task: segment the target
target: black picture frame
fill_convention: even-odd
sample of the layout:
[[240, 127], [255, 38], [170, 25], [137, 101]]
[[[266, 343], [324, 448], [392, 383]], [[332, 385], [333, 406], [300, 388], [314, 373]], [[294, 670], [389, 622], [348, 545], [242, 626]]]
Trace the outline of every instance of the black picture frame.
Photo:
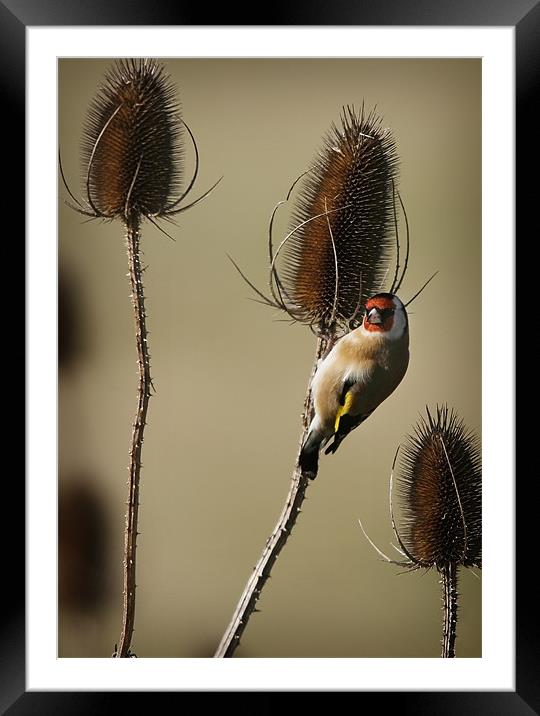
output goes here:
[[[24, 216], [24, 163], [21, 150], [25, 142], [25, 31], [28, 26], [113, 25], [207, 25], [208, 13], [212, 18], [212, 25], [340, 25], [515, 26], [516, 51], [517, 223], [516, 230], [524, 233], [526, 220], [532, 215], [532, 192], [536, 185], [525, 178], [536, 128], [537, 108], [533, 99], [534, 82], [539, 70], [540, 5], [534, 0], [389, 0], [323, 3], [319, 0], [297, 3], [273, 3], [268, 24], [248, 10], [228, 5], [210, 9], [163, 1], [111, 0], [107, 2], [32, 0], [0, 0], [0, 87], [5, 125], [4, 138], [8, 137], [3, 154], [10, 171], [2, 173], [7, 180], [2, 196], [12, 215]], [[124, 692], [25, 692], [24, 553], [24, 482], [13, 474], [4, 481], [5, 499], [15, 520], [9, 539], [10, 550], [3, 549], [5, 586], [3, 592], [5, 603], [1, 618], [0, 661], [0, 711], [14, 716], [29, 714], [88, 714], [127, 713], [132, 694]], [[411, 714], [512, 715], [539, 713], [540, 705], [539, 666], [533, 628], [537, 606], [528, 566], [532, 561], [533, 542], [525, 539], [527, 524], [534, 524], [532, 511], [537, 503], [529, 486], [515, 491], [518, 512], [516, 602], [516, 692], [363, 692], [358, 695], [364, 707], [367, 699], [384, 697], [387, 707]], [[136, 711], [146, 694], [136, 693]], [[183, 693], [166, 693], [166, 698], [183, 698]], [[153, 710], [160, 693], [152, 693]], [[507, 295], [500, 300], [514, 300]]]

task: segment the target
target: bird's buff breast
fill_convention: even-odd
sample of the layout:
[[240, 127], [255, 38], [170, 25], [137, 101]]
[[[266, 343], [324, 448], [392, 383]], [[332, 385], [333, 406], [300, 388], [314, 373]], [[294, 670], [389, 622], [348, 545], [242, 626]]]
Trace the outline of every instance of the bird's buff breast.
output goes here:
[[408, 345], [392, 345], [377, 336], [368, 341], [358, 341], [349, 335], [336, 344], [328, 356], [321, 362], [313, 381], [313, 390], [315, 409], [321, 423], [329, 433], [333, 433], [335, 418], [340, 405], [339, 400], [344, 382], [350, 380], [357, 383], [355, 404], [351, 412], [357, 414], [371, 411], [395, 390], [405, 374], [408, 363]]

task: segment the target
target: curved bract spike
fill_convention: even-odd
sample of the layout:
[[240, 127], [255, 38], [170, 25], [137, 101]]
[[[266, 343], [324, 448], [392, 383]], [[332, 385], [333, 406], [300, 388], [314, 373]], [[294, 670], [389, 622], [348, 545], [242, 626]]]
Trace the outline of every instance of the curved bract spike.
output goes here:
[[164, 212], [163, 216], [173, 216], [182, 213], [187, 210], [198, 204], [202, 201], [217, 187], [224, 177], [222, 175], [209, 189], [196, 199], [184, 206], [178, 208], [173, 211], [168, 211]]
[[423, 285], [411, 299], [405, 303], [405, 307], [409, 306], [422, 292], [432, 280], [438, 273], [438, 271], [436, 271]]
[[[408, 218], [405, 207], [399, 192], [397, 192], [400, 203], [404, 217], [405, 221], [406, 229], [406, 247], [405, 258], [402, 273], [400, 278], [393, 290], [390, 292], [395, 294], [400, 290], [402, 283], [407, 271], [409, 259], [410, 251], [410, 234]], [[397, 230], [397, 221], [396, 223], [396, 232]], [[399, 242], [398, 244], [398, 252], [399, 250]]]
[[145, 218], [156, 228], [163, 234], [172, 241], [176, 243], [176, 239], [173, 237], [167, 232], [156, 222], [155, 222], [151, 216], [146, 216]]
[[[273, 227], [276, 214], [280, 206], [284, 205], [289, 201], [293, 191], [302, 178], [312, 171], [308, 169], [300, 174], [293, 182], [290, 187], [285, 199], [277, 202], [272, 211], [269, 223], [268, 232], [268, 246], [269, 262], [272, 267], [274, 262], [273, 243]], [[293, 310], [293, 301], [283, 284], [280, 278], [275, 265], [271, 271], [270, 280], [270, 291], [274, 295], [273, 286], [274, 281], [280, 297], [285, 296], [287, 303], [283, 302], [282, 309], [289, 313]]]
[[194, 185], [195, 182], [198, 175], [199, 167], [199, 153], [197, 144], [193, 133], [189, 126], [181, 117], [180, 120], [186, 129], [191, 139], [194, 150], [195, 160], [195, 165], [192, 177], [186, 189], [174, 203], [164, 208], [163, 213], [170, 213], [172, 209], [179, 205], [184, 198], [188, 195]]
[[441, 434], [439, 438], [441, 442], [450, 474], [453, 482], [462, 522], [463, 534], [463, 546], [461, 558], [461, 563], [464, 563], [467, 555], [468, 537], [468, 533], [466, 519], [461, 500], [460, 493], [449, 456], [445, 444], [443, 436]]
[[135, 170], [126, 198], [124, 209], [124, 215], [127, 220], [130, 214], [130, 201], [139, 173], [143, 157], [142, 153]]
[[58, 159], [60, 175], [64, 186], [70, 196], [73, 200], [77, 206], [73, 205], [66, 201], [66, 205], [78, 212], [84, 215], [91, 216], [97, 216], [89, 211], [89, 207], [85, 207], [79, 199], [74, 195], [69, 186], [65, 176], [62, 163], [61, 152], [59, 147], [58, 155]]
[[247, 277], [240, 268], [234, 259], [228, 254], [226, 254], [228, 258], [242, 278], [253, 291], [262, 299], [262, 303], [276, 308], [280, 308], [281, 306], [274, 302], [262, 293]]
[[391, 286], [388, 293], [395, 294], [399, 287], [398, 282], [398, 277], [400, 266], [400, 252], [399, 233], [397, 216], [396, 205], [396, 193], [394, 181], [392, 179], [392, 202], [394, 226], [394, 230], [396, 241], [396, 252], [395, 271]]
[[329, 217], [326, 196], [324, 199], [324, 204], [329, 235], [332, 247], [334, 258], [335, 284], [334, 293], [334, 299], [332, 307], [332, 311], [328, 320], [328, 326], [331, 328], [335, 325], [338, 300], [339, 296], [339, 267], [335, 242]]
[[405, 545], [397, 529], [394, 513], [393, 504], [393, 483], [395, 466], [400, 448], [398, 445], [393, 461], [389, 484], [389, 506], [392, 529], [395, 536], [400, 546], [404, 553], [410, 561], [411, 564], [419, 564], [418, 559], [414, 557]]
[[[283, 248], [290, 239], [300, 230], [306, 225], [329, 214], [345, 210], [349, 208], [349, 206], [344, 206], [333, 209], [324, 211], [314, 216], [307, 218], [289, 232], [280, 244], [273, 258], [270, 268], [270, 277], [274, 274], [275, 266], [277, 260]], [[270, 278], [270, 282], [272, 292], [276, 301], [281, 301], [274, 294]]]
[[397, 561], [390, 558], [383, 552], [381, 551], [369, 536], [363, 526], [362, 521], [358, 517], [358, 522], [364, 536], [369, 543], [372, 547], [387, 563], [402, 567], [406, 567], [408, 568], [415, 567], [417, 566], [409, 562]]
[[[107, 130], [122, 107], [121, 103], [106, 121], [104, 125], [100, 130], [98, 135], [92, 148], [88, 162], [86, 176], [86, 185], [87, 201], [97, 216], [112, 216], [115, 214], [109, 214], [98, 209], [95, 205], [92, 199], [90, 190], [93, 164], [101, 141]], [[105, 178], [102, 183], [98, 183], [98, 187], [101, 188], [107, 183], [107, 179]], [[126, 199], [124, 202], [124, 207], [128, 198], [126, 194]]]

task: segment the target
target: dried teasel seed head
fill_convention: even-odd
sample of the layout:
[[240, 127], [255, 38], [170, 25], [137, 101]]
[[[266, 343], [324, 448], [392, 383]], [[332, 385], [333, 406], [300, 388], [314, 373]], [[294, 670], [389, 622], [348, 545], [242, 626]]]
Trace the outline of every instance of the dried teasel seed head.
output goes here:
[[283, 247], [279, 276], [292, 310], [302, 321], [328, 328], [333, 323], [346, 323], [355, 312], [359, 303], [364, 304], [368, 297], [379, 291], [386, 275], [393, 249], [394, 225], [394, 187], [397, 177], [397, 157], [394, 139], [374, 111], [366, 115], [363, 106], [359, 115], [352, 106], [342, 109], [340, 126], [333, 125], [325, 138], [323, 147], [314, 160], [300, 190], [293, 216], [291, 231], [297, 227]]
[[397, 484], [405, 524], [401, 536], [404, 546], [417, 565], [441, 569], [447, 565], [481, 566], [481, 453], [478, 438], [468, 429], [454, 411], [445, 406], [437, 406], [434, 417], [427, 408], [427, 419], [421, 418], [415, 427], [414, 432], [408, 436], [401, 455]]
[[106, 75], [89, 109], [82, 141], [83, 179], [85, 183], [88, 202], [97, 216], [110, 219], [149, 216], [158, 217], [166, 212], [178, 191], [181, 178], [182, 142], [182, 128], [175, 88], [161, 65], [152, 59], [118, 60]]

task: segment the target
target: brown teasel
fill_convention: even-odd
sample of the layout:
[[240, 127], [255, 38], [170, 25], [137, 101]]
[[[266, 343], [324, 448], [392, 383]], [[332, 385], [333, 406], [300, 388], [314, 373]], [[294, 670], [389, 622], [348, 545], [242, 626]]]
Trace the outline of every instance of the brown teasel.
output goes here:
[[88, 181], [88, 197], [98, 213], [108, 218], [123, 217], [129, 212], [147, 216], [156, 216], [166, 212], [179, 188], [183, 155], [182, 144], [182, 125], [179, 120], [180, 108], [172, 82], [155, 60], [147, 59], [119, 60], [107, 73], [88, 111], [81, 148], [83, 163], [84, 181]]
[[[74, 196], [66, 182], [60, 161], [61, 176], [69, 194], [76, 204], [70, 206], [86, 216], [110, 220], [119, 218], [126, 222], [146, 218], [153, 223], [155, 218], [169, 218], [193, 206], [207, 196], [220, 180], [202, 195], [187, 205], [179, 206], [194, 186], [199, 168], [199, 155], [196, 141], [189, 127], [181, 117], [181, 109], [174, 84], [159, 61], [147, 58], [117, 60], [106, 73], [88, 110], [81, 143], [82, 177], [86, 197], [82, 202]], [[194, 173], [185, 190], [178, 196], [183, 178], [184, 154], [185, 129], [193, 145], [195, 157]]]
[[363, 305], [369, 296], [377, 292], [384, 281], [393, 250], [394, 236], [394, 208], [398, 158], [394, 139], [374, 110], [366, 114], [363, 105], [359, 114], [352, 106], [343, 107], [340, 126], [333, 124], [323, 140], [323, 146], [313, 161], [298, 194], [290, 228], [293, 232], [283, 248], [280, 275], [280, 279], [293, 311], [310, 323], [328, 326], [335, 321], [347, 321], [354, 313], [359, 302]]
[[[131, 645], [134, 630], [136, 593], [136, 562], [140, 484], [144, 435], [153, 383], [151, 375], [147, 325], [141, 259], [141, 221], [144, 217], [171, 238], [156, 222], [155, 218], [169, 218], [192, 207], [208, 195], [220, 180], [201, 196], [188, 204], [180, 205], [194, 186], [198, 173], [199, 157], [196, 141], [189, 127], [180, 117], [180, 109], [171, 80], [160, 63], [153, 59], [126, 59], [117, 61], [106, 74], [89, 109], [82, 139], [82, 158], [85, 199], [78, 200], [67, 185], [60, 158], [60, 175], [74, 204], [68, 205], [85, 216], [107, 220], [121, 219], [125, 228], [138, 363], [137, 409], [133, 423], [129, 457], [128, 493], [124, 532], [123, 607], [121, 636], [112, 656], [119, 658], [134, 656]], [[180, 188], [182, 176], [184, 128], [191, 139], [195, 156], [195, 168], [187, 187], [178, 198], [174, 198]]]
[[399, 561], [391, 559], [372, 542], [359, 519], [361, 530], [375, 550], [388, 562], [411, 570], [435, 568], [439, 574], [442, 587], [443, 615], [442, 658], [455, 658], [458, 614], [458, 571], [460, 566], [469, 568], [482, 566], [482, 514], [481, 453], [479, 439], [447, 405], [437, 406], [434, 416], [426, 406], [427, 419], [421, 416], [412, 433], [407, 436], [399, 465], [397, 487], [402, 509], [403, 525], [397, 530], [392, 501], [392, 483], [399, 449], [394, 459], [390, 484], [390, 511], [392, 527], [404, 559]]
[[458, 571], [460, 566], [482, 568], [482, 508], [481, 453], [479, 440], [454, 411], [444, 405], [436, 407], [435, 416], [426, 408], [427, 419], [421, 417], [412, 433], [407, 438], [400, 463], [398, 490], [401, 498], [404, 523], [402, 534], [397, 533], [392, 509], [392, 523], [397, 539], [407, 559], [402, 564], [410, 569], [436, 567], [441, 579], [443, 610], [443, 628], [441, 644], [441, 657], [455, 658], [458, 615]]
[[482, 501], [481, 456], [479, 440], [454, 411], [444, 405], [437, 407], [434, 415], [426, 408], [427, 418], [421, 417], [411, 434], [407, 438], [401, 454], [397, 482], [397, 488], [402, 508], [403, 524], [400, 535], [400, 541], [413, 566], [442, 569], [449, 565], [460, 565], [466, 567], [482, 567]]
[[[408, 224], [404, 206], [397, 190], [398, 158], [394, 138], [374, 109], [367, 114], [363, 104], [359, 114], [352, 105], [342, 108], [339, 126], [333, 123], [323, 140], [323, 145], [308, 169], [294, 181], [285, 200], [274, 206], [269, 225], [269, 297], [257, 289], [233, 261], [240, 274], [265, 304], [283, 311], [294, 321], [309, 325], [317, 335], [335, 338], [360, 325], [362, 307], [370, 296], [382, 290], [396, 243], [396, 265], [390, 292], [395, 293], [401, 286], [407, 269], [409, 250]], [[291, 215], [289, 231], [275, 249], [273, 236], [273, 225], [278, 208], [288, 201], [297, 184], [300, 188]], [[404, 263], [400, 267], [397, 200], [405, 217], [407, 242]]]

